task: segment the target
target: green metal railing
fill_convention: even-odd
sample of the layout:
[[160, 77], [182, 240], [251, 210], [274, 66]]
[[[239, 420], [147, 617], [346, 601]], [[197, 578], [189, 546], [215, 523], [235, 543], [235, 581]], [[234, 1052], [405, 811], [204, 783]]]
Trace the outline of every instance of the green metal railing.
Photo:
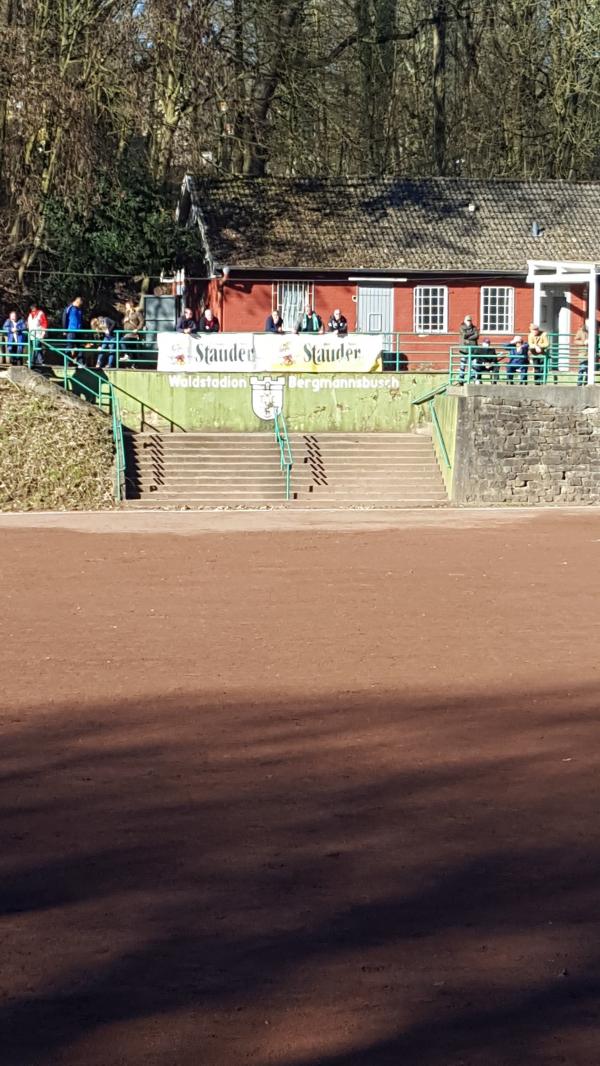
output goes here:
[[275, 438], [279, 448], [280, 454], [280, 470], [284, 472], [285, 482], [286, 500], [290, 500], [291, 488], [291, 473], [293, 465], [293, 457], [289, 440], [284, 414], [280, 412], [275, 414], [274, 421], [274, 426]]
[[156, 369], [157, 359], [157, 342], [158, 330], [144, 330], [134, 334], [125, 330], [114, 330], [109, 339], [102, 333], [89, 329], [73, 331], [69, 334], [63, 329], [47, 329], [42, 340], [29, 335], [23, 347], [23, 355], [30, 368], [34, 368], [40, 356], [43, 362], [55, 362], [57, 355], [62, 356], [63, 352], [71, 354], [79, 365], [93, 363], [94, 369], [99, 361], [103, 364], [101, 369]]
[[116, 390], [109, 380], [95, 370], [80, 366], [75, 358], [65, 349], [58, 349], [49, 344], [46, 346], [63, 360], [63, 369], [62, 380], [64, 389], [94, 402], [100, 409], [105, 409], [110, 414], [115, 456], [115, 478], [114, 493], [115, 499], [119, 502], [125, 499], [126, 465], [123, 426], [120, 415], [120, 408]]
[[[579, 385], [587, 384], [588, 372], [588, 351], [571, 335], [548, 334], [549, 344], [547, 351], [542, 354], [530, 353], [520, 360], [516, 353], [506, 341], [497, 342], [486, 349], [480, 344], [476, 346], [454, 346], [449, 349], [449, 380], [451, 384], [462, 385], [470, 382], [500, 384], [546, 384]], [[596, 361], [596, 371], [600, 373], [600, 337]]]
[[[470, 381], [491, 381], [495, 383], [566, 384], [585, 384], [587, 380], [587, 353], [574, 335], [549, 333], [549, 347], [546, 355], [539, 356], [529, 355], [526, 366], [520, 367], [512, 363], [508, 337], [492, 337], [487, 363], [481, 345], [472, 348], [461, 344], [456, 334], [422, 336], [409, 333], [386, 333], [381, 362], [383, 371], [388, 373], [425, 372], [448, 375], [452, 384], [460, 384]], [[144, 329], [136, 334], [123, 330], [115, 330], [108, 342], [103, 334], [90, 329], [75, 331], [71, 334], [62, 329], [48, 329], [43, 339], [25, 337], [21, 353], [14, 356], [33, 367], [40, 356], [44, 362], [56, 363], [65, 350], [79, 363], [95, 367], [99, 360], [108, 369], [156, 369], [158, 331]], [[0, 355], [3, 349], [0, 336]], [[600, 336], [597, 348], [600, 354]], [[597, 367], [600, 376], [600, 358]]]
[[435, 408], [435, 404], [437, 396], [444, 394], [449, 386], [449, 381], [445, 383], [419, 397], [412, 401], [412, 406], [418, 406], [427, 403], [440, 453], [441, 453], [445, 466], [450, 470], [452, 465], [441, 425]]
[[435, 397], [428, 401], [428, 405], [438, 444], [446, 467], [450, 470], [452, 465], [450, 459], [442, 430], [435, 407]]
[[115, 391], [111, 386], [111, 409], [113, 439], [115, 450], [115, 499], [120, 502], [125, 499], [126, 493], [126, 465], [125, 450], [123, 426], [120, 414], [120, 407], [118, 398]]

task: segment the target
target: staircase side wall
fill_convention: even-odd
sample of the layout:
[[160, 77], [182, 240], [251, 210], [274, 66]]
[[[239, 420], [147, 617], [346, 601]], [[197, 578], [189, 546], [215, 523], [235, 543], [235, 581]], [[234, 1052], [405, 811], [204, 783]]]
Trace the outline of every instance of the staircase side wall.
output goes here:
[[600, 504], [600, 387], [528, 386], [474, 386], [450, 390], [458, 405], [455, 465], [451, 502], [460, 505], [557, 505]]
[[446, 393], [435, 397], [434, 405], [449, 462], [447, 464], [437, 433], [432, 428], [432, 440], [436, 456], [446, 490], [451, 499], [452, 494], [456, 455], [456, 437], [458, 413], [458, 402], [457, 397]]
[[[277, 375], [284, 380], [284, 412], [290, 432], [367, 432], [388, 431], [407, 432], [430, 418], [426, 407], [412, 407], [412, 400], [439, 384], [444, 375], [428, 374], [315, 375]], [[114, 371], [107, 374], [119, 390], [120, 408], [125, 425], [134, 430], [153, 428], [163, 430], [248, 432], [269, 430], [272, 424], [262, 420], [253, 412], [251, 374], [173, 374], [138, 371]]]

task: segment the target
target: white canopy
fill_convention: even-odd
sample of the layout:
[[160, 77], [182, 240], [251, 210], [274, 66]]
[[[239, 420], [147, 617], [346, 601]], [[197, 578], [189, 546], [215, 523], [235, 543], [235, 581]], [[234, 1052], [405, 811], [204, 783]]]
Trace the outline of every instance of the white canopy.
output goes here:
[[597, 341], [597, 288], [600, 265], [592, 262], [539, 260], [528, 262], [527, 282], [534, 285], [534, 321], [540, 322], [540, 311], [542, 302], [544, 285], [560, 286], [567, 292], [572, 284], [584, 284], [588, 286], [588, 304], [587, 308], [588, 330], [588, 384], [594, 384], [595, 380], [596, 347]]

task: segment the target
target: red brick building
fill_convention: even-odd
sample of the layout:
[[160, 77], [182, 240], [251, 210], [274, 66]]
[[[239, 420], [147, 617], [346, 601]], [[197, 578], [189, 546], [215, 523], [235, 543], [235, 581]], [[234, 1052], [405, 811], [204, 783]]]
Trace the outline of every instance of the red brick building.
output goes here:
[[[337, 306], [347, 316], [351, 330], [389, 333], [391, 346], [406, 352], [410, 362], [444, 362], [466, 314], [472, 314], [482, 336], [498, 342], [527, 331], [531, 321], [567, 340], [586, 316], [588, 296], [587, 273], [572, 269], [569, 279], [561, 276], [560, 265], [575, 260], [587, 271], [600, 259], [600, 184], [452, 179], [368, 179], [188, 178], [184, 180], [179, 208], [179, 223], [199, 227], [206, 259], [197, 272], [205, 278], [196, 295], [211, 304], [225, 331], [261, 330], [269, 313], [278, 306], [289, 329], [308, 298], [325, 321]], [[558, 267], [559, 271], [542, 270], [534, 286], [532, 263]]]

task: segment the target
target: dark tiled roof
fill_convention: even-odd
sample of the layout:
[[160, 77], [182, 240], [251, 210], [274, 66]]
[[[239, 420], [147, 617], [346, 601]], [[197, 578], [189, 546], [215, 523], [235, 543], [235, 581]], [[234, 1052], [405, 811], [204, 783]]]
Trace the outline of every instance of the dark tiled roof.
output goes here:
[[[525, 273], [528, 259], [600, 260], [600, 184], [536, 181], [442, 179], [370, 179], [186, 178], [189, 219], [201, 218], [212, 259], [245, 269], [296, 268], [315, 270], [511, 271]], [[532, 237], [532, 223], [539, 222], [543, 235]]]

